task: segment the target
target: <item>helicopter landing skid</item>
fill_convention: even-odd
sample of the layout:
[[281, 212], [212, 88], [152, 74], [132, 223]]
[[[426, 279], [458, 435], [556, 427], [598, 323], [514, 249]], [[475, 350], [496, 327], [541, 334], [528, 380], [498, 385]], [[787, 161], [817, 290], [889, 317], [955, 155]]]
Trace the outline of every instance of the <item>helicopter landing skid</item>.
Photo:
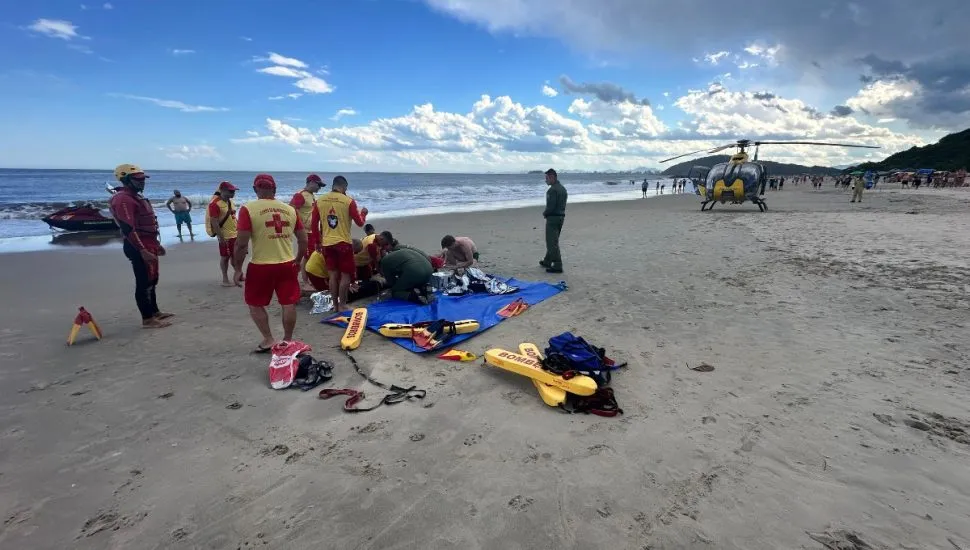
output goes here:
[[[758, 206], [760, 212], [767, 212], [768, 209], [765, 201], [759, 198], [751, 198], [749, 200]], [[704, 201], [701, 207], [701, 211], [708, 211], [712, 210], [717, 201], [710, 200], [712, 201]], [[741, 204], [741, 202], [735, 202], [735, 204]]]

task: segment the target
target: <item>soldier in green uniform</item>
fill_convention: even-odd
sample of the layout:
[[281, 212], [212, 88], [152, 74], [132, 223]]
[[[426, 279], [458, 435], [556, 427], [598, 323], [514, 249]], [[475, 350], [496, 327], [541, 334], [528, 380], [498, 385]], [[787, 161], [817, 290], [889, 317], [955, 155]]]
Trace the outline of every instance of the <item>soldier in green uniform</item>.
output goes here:
[[421, 303], [428, 303], [427, 287], [434, 270], [428, 257], [422, 252], [416, 249], [400, 246], [383, 257], [380, 262], [380, 268], [390, 290], [393, 298]]
[[546, 256], [538, 263], [545, 268], [548, 273], [563, 273], [562, 259], [559, 244], [559, 239], [564, 221], [568, 194], [565, 188], [559, 181], [555, 169], [550, 169], [545, 172], [545, 179], [548, 186], [546, 197], [546, 205], [543, 215], [546, 221], [545, 228]]

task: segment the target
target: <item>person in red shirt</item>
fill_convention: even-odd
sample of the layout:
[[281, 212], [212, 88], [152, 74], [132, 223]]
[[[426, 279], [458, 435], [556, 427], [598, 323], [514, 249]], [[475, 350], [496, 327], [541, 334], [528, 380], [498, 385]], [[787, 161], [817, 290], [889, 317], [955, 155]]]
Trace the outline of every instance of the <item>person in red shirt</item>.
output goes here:
[[[233, 257], [236, 285], [242, 286], [242, 265], [252, 242], [252, 256], [246, 271], [244, 297], [252, 318], [263, 338], [255, 353], [268, 353], [276, 342], [272, 334], [266, 309], [275, 294], [282, 310], [284, 341], [292, 340], [297, 317], [296, 305], [301, 296], [298, 258], [305, 254], [307, 243], [306, 233], [299, 216], [293, 207], [275, 199], [276, 183], [270, 174], [258, 174], [254, 180], [254, 189], [257, 199], [249, 202], [239, 210], [237, 243]], [[293, 255], [293, 236], [298, 242], [298, 256]]]
[[160, 244], [157, 218], [149, 201], [141, 196], [148, 177], [138, 166], [131, 164], [121, 164], [115, 170], [115, 177], [122, 184], [122, 188], [113, 194], [109, 202], [109, 208], [124, 237], [123, 252], [131, 263], [135, 278], [135, 301], [142, 317], [142, 327], [147, 328], [167, 328], [171, 323], [166, 320], [174, 314], [161, 312], [157, 306], [156, 289], [159, 278], [159, 257], [165, 255], [166, 251]]
[[226, 180], [219, 184], [217, 193], [210, 202], [208, 206], [208, 213], [211, 230], [218, 240], [220, 260], [220, 267], [223, 278], [222, 285], [228, 287], [234, 286], [228, 276], [228, 270], [234, 251], [237, 235], [236, 205], [233, 199], [238, 188]]
[[[293, 195], [290, 204], [296, 211], [300, 217], [304, 227], [308, 232], [311, 225], [312, 210], [316, 200], [315, 194], [326, 185], [318, 174], [309, 174], [306, 178], [306, 184], [304, 188]], [[311, 287], [305, 268], [310, 255], [316, 248], [315, 243], [309, 241], [306, 255], [301, 260], [301, 278], [305, 288]]]

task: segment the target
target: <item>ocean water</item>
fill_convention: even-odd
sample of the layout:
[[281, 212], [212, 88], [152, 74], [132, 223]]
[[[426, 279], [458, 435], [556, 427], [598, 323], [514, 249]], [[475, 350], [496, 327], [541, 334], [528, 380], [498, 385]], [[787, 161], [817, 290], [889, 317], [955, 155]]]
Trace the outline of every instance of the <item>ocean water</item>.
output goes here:
[[[358, 204], [369, 209], [369, 219], [376, 219], [440, 213], [489, 210], [543, 204], [546, 189], [543, 174], [442, 174], [344, 173], [349, 182], [348, 194], [357, 200]], [[104, 184], [116, 185], [111, 171], [0, 169], [0, 240], [52, 235], [51, 229], [40, 219], [45, 215], [63, 207], [86, 202], [105, 209], [109, 197]], [[143, 194], [156, 206], [160, 225], [164, 228], [174, 226], [174, 219], [163, 206], [175, 188], [194, 202], [194, 222], [200, 225], [204, 218], [203, 209], [220, 181], [229, 180], [239, 187], [236, 199], [241, 202], [254, 198], [251, 185], [256, 172], [234, 172], [153, 171]], [[645, 176], [650, 182], [650, 196], [654, 195], [658, 177], [633, 174], [562, 174], [559, 179], [568, 188], [570, 203], [633, 199], [641, 198], [641, 184]], [[304, 185], [306, 172], [275, 172], [274, 176], [278, 187], [278, 197], [286, 201]], [[334, 174], [319, 172], [322, 178], [329, 183]], [[200, 226], [197, 233], [205, 235]]]

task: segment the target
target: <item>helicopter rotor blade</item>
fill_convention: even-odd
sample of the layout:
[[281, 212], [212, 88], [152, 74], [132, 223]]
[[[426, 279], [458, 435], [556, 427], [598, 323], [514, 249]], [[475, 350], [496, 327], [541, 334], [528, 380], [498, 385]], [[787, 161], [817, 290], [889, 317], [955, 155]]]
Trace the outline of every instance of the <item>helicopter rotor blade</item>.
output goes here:
[[877, 146], [873, 146], [857, 144], [834, 143], [807, 141], [759, 141], [754, 143], [755, 145], [768, 144], [795, 145], [810, 145], [833, 146], [856, 148], [864, 148], [877, 149], [881, 147]]
[[708, 151], [711, 154], [735, 147], [738, 147], [738, 143], [732, 143], [734, 144], [730, 144], [717, 147]]
[[707, 151], [707, 149], [699, 150], [687, 153], [659, 161], [659, 163], [665, 163], [669, 161], [688, 156], [699, 154]]

